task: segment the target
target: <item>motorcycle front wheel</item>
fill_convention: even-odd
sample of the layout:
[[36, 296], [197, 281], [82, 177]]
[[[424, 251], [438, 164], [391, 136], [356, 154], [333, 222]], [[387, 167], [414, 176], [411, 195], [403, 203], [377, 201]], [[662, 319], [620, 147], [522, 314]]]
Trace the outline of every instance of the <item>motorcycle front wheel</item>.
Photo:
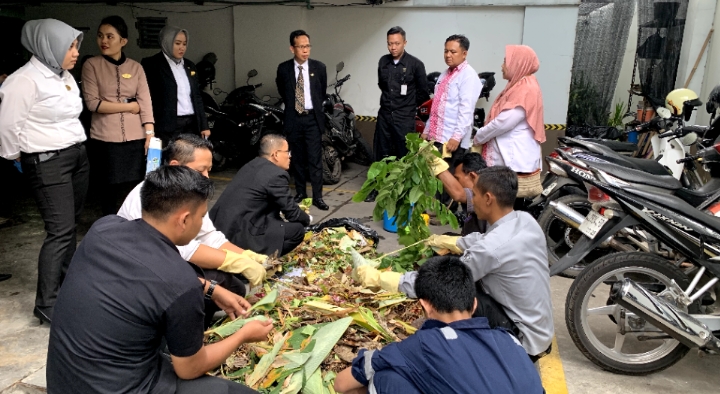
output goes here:
[[342, 162], [337, 152], [334, 147], [330, 145], [323, 146], [323, 155], [322, 159], [323, 169], [323, 183], [328, 185], [337, 184], [340, 180], [342, 172]]
[[565, 310], [566, 326], [575, 345], [588, 359], [601, 368], [614, 373], [630, 375], [644, 375], [660, 371], [673, 365], [688, 353], [689, 348], [664, 333], [645, 320], [617, 304], [610, 301], [610, 289], [615, 282], [630, 279], [650, 291], [657, 294], [666, 289], [674, 279], [681, 288], [686, 288], [689, 284], [688, 277], [677, 267], [660, 257], [652, 254], [637, 252], [623, 252], [609, 255], [599, 259], [588, 266], [578, 276], [573, 283], [567, 295]]
[[355, 140], [357, 145], [353, 154], [350, 158], [354, 163], [365, 166], [369, 166], [373, 161], [371, 154], [371, 149], [368, 143], [361, 137], [360, 137]]

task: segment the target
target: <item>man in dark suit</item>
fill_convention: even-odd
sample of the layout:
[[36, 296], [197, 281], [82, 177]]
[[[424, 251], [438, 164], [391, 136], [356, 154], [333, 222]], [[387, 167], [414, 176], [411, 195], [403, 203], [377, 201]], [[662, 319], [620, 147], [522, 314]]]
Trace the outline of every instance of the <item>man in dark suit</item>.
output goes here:
[[309, 35], [302, 30], [292, 31], [290, 38], [290, 51], [294, 54], [294, 58], [278, 65], [276, 82], [279, 93], [285, 105], [285, 116], [284, 131], [295, 157], [292, 162], [292, 171], [297, 192], [294, 201], [299, 202], [307, 197], [306, 182], [308, 174], [312, 185], [313, 205], [322, 210], [329, 210], [328, 206], [322, 199], [323, 174], [322, 163], [322, 131], [324, 127], [324, 120], [322, 105], [327, 89], [327, 75], [325, 65], [318, 61], [309, 59], [311, 48]]
[[[231, 242], [243, 248], [269, 255], [277, 251], [282, 255], [289, 253], [303, 241], [306, 226], [310, 224], [312, 218], [300, 209], [291, 196], [289, 188], [290, 149], [285, 138], [279, 135], [270, 134], [263, 137], [260, 142], [259, 156], [242, 167], [224, 191], [210, 212], [210, 217], [217, 229], [227, 236]], [[284, 215], [285, 221], [280, 217], [280, 213]]]
[[197, 79], [197, 72], [195, 64], [184, 57], [187, 48], [188, 34], [186, 30], [167, 25], [160, 33], [159, 37], [162, 51], [156, 55], [143, 59], [141, 63], [145, 71], [152, 99], [156, 137], [163, 139], [163, 146], [167, 146], [169, 142], [182, 133], [199, 134], [206, 138], [210, 136], [210, 132]]

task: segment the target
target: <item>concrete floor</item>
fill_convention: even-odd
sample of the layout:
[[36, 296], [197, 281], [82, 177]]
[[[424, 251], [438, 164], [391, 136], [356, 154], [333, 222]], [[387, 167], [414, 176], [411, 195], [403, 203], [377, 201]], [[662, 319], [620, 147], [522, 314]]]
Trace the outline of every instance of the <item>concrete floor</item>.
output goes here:
[[[0, 394], [40, 393], [45, 391], [45, 364], [49, 327], [41, 324], [32, 316], [37, 272], [37, 258], [44, 235], [43, 224], [33, 201], [26, 193], [19, 193], [20, 197], [12, 204], [11, 213], [14, 225], [0, 228], [0, 273], [13, 273], [12, 279], [0, 283]], [[579, 352], [572, 342], [565, 327], [564, 310], [565, 297], [571, 283], [567, 278], [551, 278], [556, 336], [565, 379], [551, 388], [547, 386], [548, 394], [568, 392], [573, 394], [620, 393], [654, 394], [687, 392], [698, 393], [718, 393], [720, 386], [720, 357], [699, 357], [692, 351], [676, 365], [662, 372], [647, 377], [631, 377], [615, 375], [599, 370]], [[351, 203], [352, 195], [359, 189], [364, 181], [366, 168], [349, 163], [339, 184], [326, 186], [324, 197], [330, 207], [330, 211], [320, 211], [312, 206], [311, 213], [316, 222], [337, 217], [355, 217], [378, 231], [381, 236], [379, 251], [388, 252], [399, 248], [395, 235], [382, 230], [381, 223], [371, 222], [373, 203]], [[84, 234], [95, 219], [100, 216], [100, 210], [91, 198], [79, 224], [80, 235]], [[236, 171], [227, 170], [219, 173], [211, 173], [217, 188], [215, 195], [217, 199]], [[430, 227], [435, 234], [451, 230], [446, 227]]]

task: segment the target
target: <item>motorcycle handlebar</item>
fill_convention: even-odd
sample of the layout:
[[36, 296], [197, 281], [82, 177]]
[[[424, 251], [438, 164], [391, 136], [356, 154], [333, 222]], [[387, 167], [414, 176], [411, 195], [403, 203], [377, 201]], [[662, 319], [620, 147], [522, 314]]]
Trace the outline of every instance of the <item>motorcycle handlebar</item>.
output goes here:
[[671, 131], [673, 130], [663, 133], [659, 134], [658, 137], [659, 138], [664, 138], [673, 136], [678, 134], [678, 132], [676, 131]]
[[696, 156], [690, 156], [683, 158], [676, 161], [677, 164], [680, 164], [697, 160], [698, 157]]
[[262, 87], [263, 85], [264, 84], [260, 83], [252, 86], [256, 89]]

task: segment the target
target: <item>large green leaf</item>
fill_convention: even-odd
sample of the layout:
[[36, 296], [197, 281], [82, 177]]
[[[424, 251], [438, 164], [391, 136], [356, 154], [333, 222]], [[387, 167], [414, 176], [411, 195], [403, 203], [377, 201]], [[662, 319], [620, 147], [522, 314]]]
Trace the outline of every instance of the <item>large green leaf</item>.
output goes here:
[[317, 368], [310, 376], [306, 382], [303, 388], [303, 394], [324, 394], [324, 387], [322, 378], [320, 368]]
[[278, 295], [277, 289], [273, 289], [273, 290], [267, 293], [267, 295], [257, 302], [251, 307], [249, 312], [252, 312], [258, 310], [268, 311], [274, 309], [275, 305]]
[[280, 394], [297, 394], [302, 389], [303, 381], [303, 371], [298, 371], [293, 374], [291, 378], [289, 385], [282, 390]]
[[322, 362], [328, 355], [345, 332], [353, 320], [350, 316], [327, 324], [319, 328], [312, 338], [317, 342], [310, 358], [305, 364], [303, 370], [306, 376], [309, 376], [318, 368]]
[[298, 368], [304, 365], [308, 361], [311, 356], [311, 353], [293, 352], [288, 352], [290, 353], [285, 353], [281, 356], [290, 362], [282, 368], [286, 370], [290, 370]]
[[265, 316], [256, 316], [251, 318], [243, 319], [237, 319], [224, 324], [214, 329], [208, 331], [205, 333], [211, 336], [215, 335], [222, 338], [226, 338], [234, 333], [240, 329], [246, 324], [251, 321], [256, 320], [265, 320], [269, 319]]

